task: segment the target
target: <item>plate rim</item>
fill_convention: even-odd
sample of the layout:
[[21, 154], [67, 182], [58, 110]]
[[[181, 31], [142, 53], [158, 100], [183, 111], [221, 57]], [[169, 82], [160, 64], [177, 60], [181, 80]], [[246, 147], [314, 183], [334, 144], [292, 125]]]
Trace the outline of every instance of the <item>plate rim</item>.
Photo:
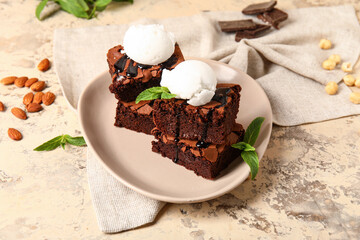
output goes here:
[[[88, 83], [80, 94], [78, 102], [77, 109], [79, 117], [79, 121], [81, 129], [87, 144], [90, 149], [97, 159], [106, 170], [110, 174], [123, 184], [133, 190], [141, 194], [150, 198], [162, 201], [174, 203], [192, 203], [201, 202], [216, 198], [225, 194], [231, 191], [237, 187], [247, 179], [250, 173], [250, 170], [248, 170], [248, 174], [244, 175], [246, 177], [237, 178], [234, 184], [228, 185], [225, 189], [221, 189], [211, 194], [203, 195], [201, 197], [197, 197], [190, 200], [187, 198], [181, 199], [183, 198], [169, 196], [165, 197], [156, 193], [152, 193], [132, 185], [125, 180], [120, 177], [115, 171], [111, 169], [99, 155], [93, 146], [87, 135], [84, 127], [82, 115], [83, 107], [84, 96], [86, 93], [88, 88], [102, 76], [107, 74], [109, 72], [106, 70], [99, 74], [90, 81]], [[259, 83], [247, 74], [236, 68], [229, 65], [225, 63], [213, 60], [195, 57], [187, 57], [186, 60], [193, 59], [202, 61], [207, 62], [211, 62], [215, 64], [219, 64], [226, 67], [230, 68], [236, 72], [240, 72], [246, 75], [256, 84], [266, 97], [266, 103], [270, 110], [270, 124], [269, 135], [263, 140], [266, 141], [266, 145], [265, 152], [268, 146], [273, 126], [273, 114], [270, 102], [268, 97], [264, 90]], [[261, 160], [259, 158], [259, 163]]]

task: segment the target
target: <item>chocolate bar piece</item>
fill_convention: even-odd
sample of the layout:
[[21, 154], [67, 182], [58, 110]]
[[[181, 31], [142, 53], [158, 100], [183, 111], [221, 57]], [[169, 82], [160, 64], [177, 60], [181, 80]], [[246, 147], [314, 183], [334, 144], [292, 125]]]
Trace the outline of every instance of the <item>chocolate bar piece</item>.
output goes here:
[[243, 14], [252, 15], [261, 13], [269, 11], [271, 11], [277, 3], [276, 1], [272, 1], [268, 2], [264, 2], [256, 4], [252, 4], [248, 6], [244, 9], [242, 11]]
[[271, 28], [270, 27], [269, 25], [260, 24], [256, 24], [256, 28], [252, 30], [250, 30], [238, 31], [235, 36], [235, 41], [238, 42], [243, 38], [250, 39], [258, 37], [259, 34]]
[[219, 25], [221, 29], [222, 32], [234, 32], [238, 31], [254, 29], [256, 28], [256, 24], [250, 19], [246, 20], [242, 20], [226, 21], [219, 21]]
[[275, 8], [273, 10], [268, 12], [264, 12], [263, 14], [259, 14], [257, 17], [264, 22], [271, 24], [274, 28], [279, 29], [278, 26], [280, 22], [284, 21], [288, 18], [288, 14], [285, 12]]

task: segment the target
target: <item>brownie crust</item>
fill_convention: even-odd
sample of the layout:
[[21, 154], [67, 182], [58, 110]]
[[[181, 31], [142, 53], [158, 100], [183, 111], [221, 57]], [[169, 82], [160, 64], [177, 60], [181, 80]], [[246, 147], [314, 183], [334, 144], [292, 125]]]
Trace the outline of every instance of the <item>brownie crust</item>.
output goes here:
[[152, 107], [153, 101], [142, 101], [136, 105], [135, 102], [131, 102], [127, 103], [127, 102], [118, 101], [117, 107], [116, 109], [115, 126], [119, 127], [123, 127], [137, 132], [141, 132], [147, 134], [151, 134], [151, 130], [155, 127], [153, 120], [153, 109]]
[[236, 84], [217, 84], [217, 91], [212, 101], [205, 105], [196, 107], [188, 104], [183, 100], [179, 99], [169, 99], [171, 100], [161, 99], [155, 100], [153, 107], [154, 111], [153, 115], [155, 124], [158, 129], [166, 135], [183, 139], [195, 140], [205, 143], [221, 144], [225, 142], [225, 137], [231, 133], [239, 108], [240, 94], [241, 87]]

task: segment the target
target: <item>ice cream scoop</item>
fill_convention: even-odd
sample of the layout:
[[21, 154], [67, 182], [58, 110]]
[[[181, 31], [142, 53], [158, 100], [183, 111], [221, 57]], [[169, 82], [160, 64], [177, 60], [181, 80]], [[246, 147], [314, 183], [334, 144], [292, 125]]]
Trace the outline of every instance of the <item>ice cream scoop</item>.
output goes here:
[[169, 32], [165, 31], [164, 26], [157, 24], [153, 24], [151, 25], [135, 25], [130, 27], [125, 34], [123, 41], [124, 50], [128, 57], [138, 63], [146, 65], [156, 65], [160, 63], [164, 62], [171, 57], [174, 52], [175, 46], [175, 39], [173, 34]]
[[164, 69], [162, 75], [162, 79], [160, 83], [161, 86], [167, 87], [172, 94], [177, 94], [176, 98], [184, 99], [188, 99], [187, 103], [194, 106], [198, 106], [203, 105], [210, 102], [215, 93], [217, 82], [215, 73], [211, 67], [207, 64], [201, 61], [195, 60], [189, 60], [182, 62], [178, 65], [171, 71]]

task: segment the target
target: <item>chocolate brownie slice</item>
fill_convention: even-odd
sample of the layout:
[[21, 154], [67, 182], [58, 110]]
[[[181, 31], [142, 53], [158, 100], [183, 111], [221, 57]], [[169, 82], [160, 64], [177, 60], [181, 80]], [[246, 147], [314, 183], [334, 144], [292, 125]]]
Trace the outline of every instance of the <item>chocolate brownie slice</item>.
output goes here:
[[152, 141], [152, 150], [157, 153], [160, 153], [163, 157], [167, 157], [171, 159], [176, 163], [183, 166], [188, 169], [193, 171], [198, 175], [208, 179], [213, 179], [235, 159], [239, 156], [241, 151], [231, 147], [231, 145], [240, 141], [243, 139], [244, 131], [243, 127], [239, 124], [235, 124], [229, 135], [227, 135], [223, 144], [211, 144], [204, 148], [199, 148], [197, 145], [197, 141], [180, 139], [170, 136], [164, 134], [156, 128], [152, 132], [152, 133], [158, 141]]
[[110, 49], [107, 54], [107, 60], [109, 67], [109, 71], [112, 77], [112, 82], [109, 88], [111, 93], [114, 93], [116, 98], [122, 101], [129, 102], [134, 101], [139, 94], [146, 89], [149, 88], [160, 85], [161, 74], [163, 69], [173, 69], [178, 64], [185, 60], [178, 45], [176, 43], [174, 54], [166, 61], [158, 65], [143, 65], [135, 62], [127, 56], [123, 49], [123, 46], [119, 45]]
[[114, 125], [118, 127], [122, 127], [139, 132], [142, 132], [147, 134], [151, 134], [151, 130], [155, 127], [153, 120], [153, 110], [152, 105], [154, 101], [142, 101], [137, 104], [134, 102], [128, 102], [118, 101], [116, 112], [115, 123]]
[[182, 139], [196, 140], [199, 146], [205, 146], [210, 143], [215, 144], [223, 144], [226, 136], [229, 135], [235, 122], [236, 117], [239, 108], [240, 94], [241, 87], [236, 84], [218, 84], [216, 92], [211, 102], [197, 107], [187, 104], [185, 100], [177, 99], [156, 99], [153, 106], [154, 111], [153, 114], [155, 124], [158, 129], [166, 135]]

